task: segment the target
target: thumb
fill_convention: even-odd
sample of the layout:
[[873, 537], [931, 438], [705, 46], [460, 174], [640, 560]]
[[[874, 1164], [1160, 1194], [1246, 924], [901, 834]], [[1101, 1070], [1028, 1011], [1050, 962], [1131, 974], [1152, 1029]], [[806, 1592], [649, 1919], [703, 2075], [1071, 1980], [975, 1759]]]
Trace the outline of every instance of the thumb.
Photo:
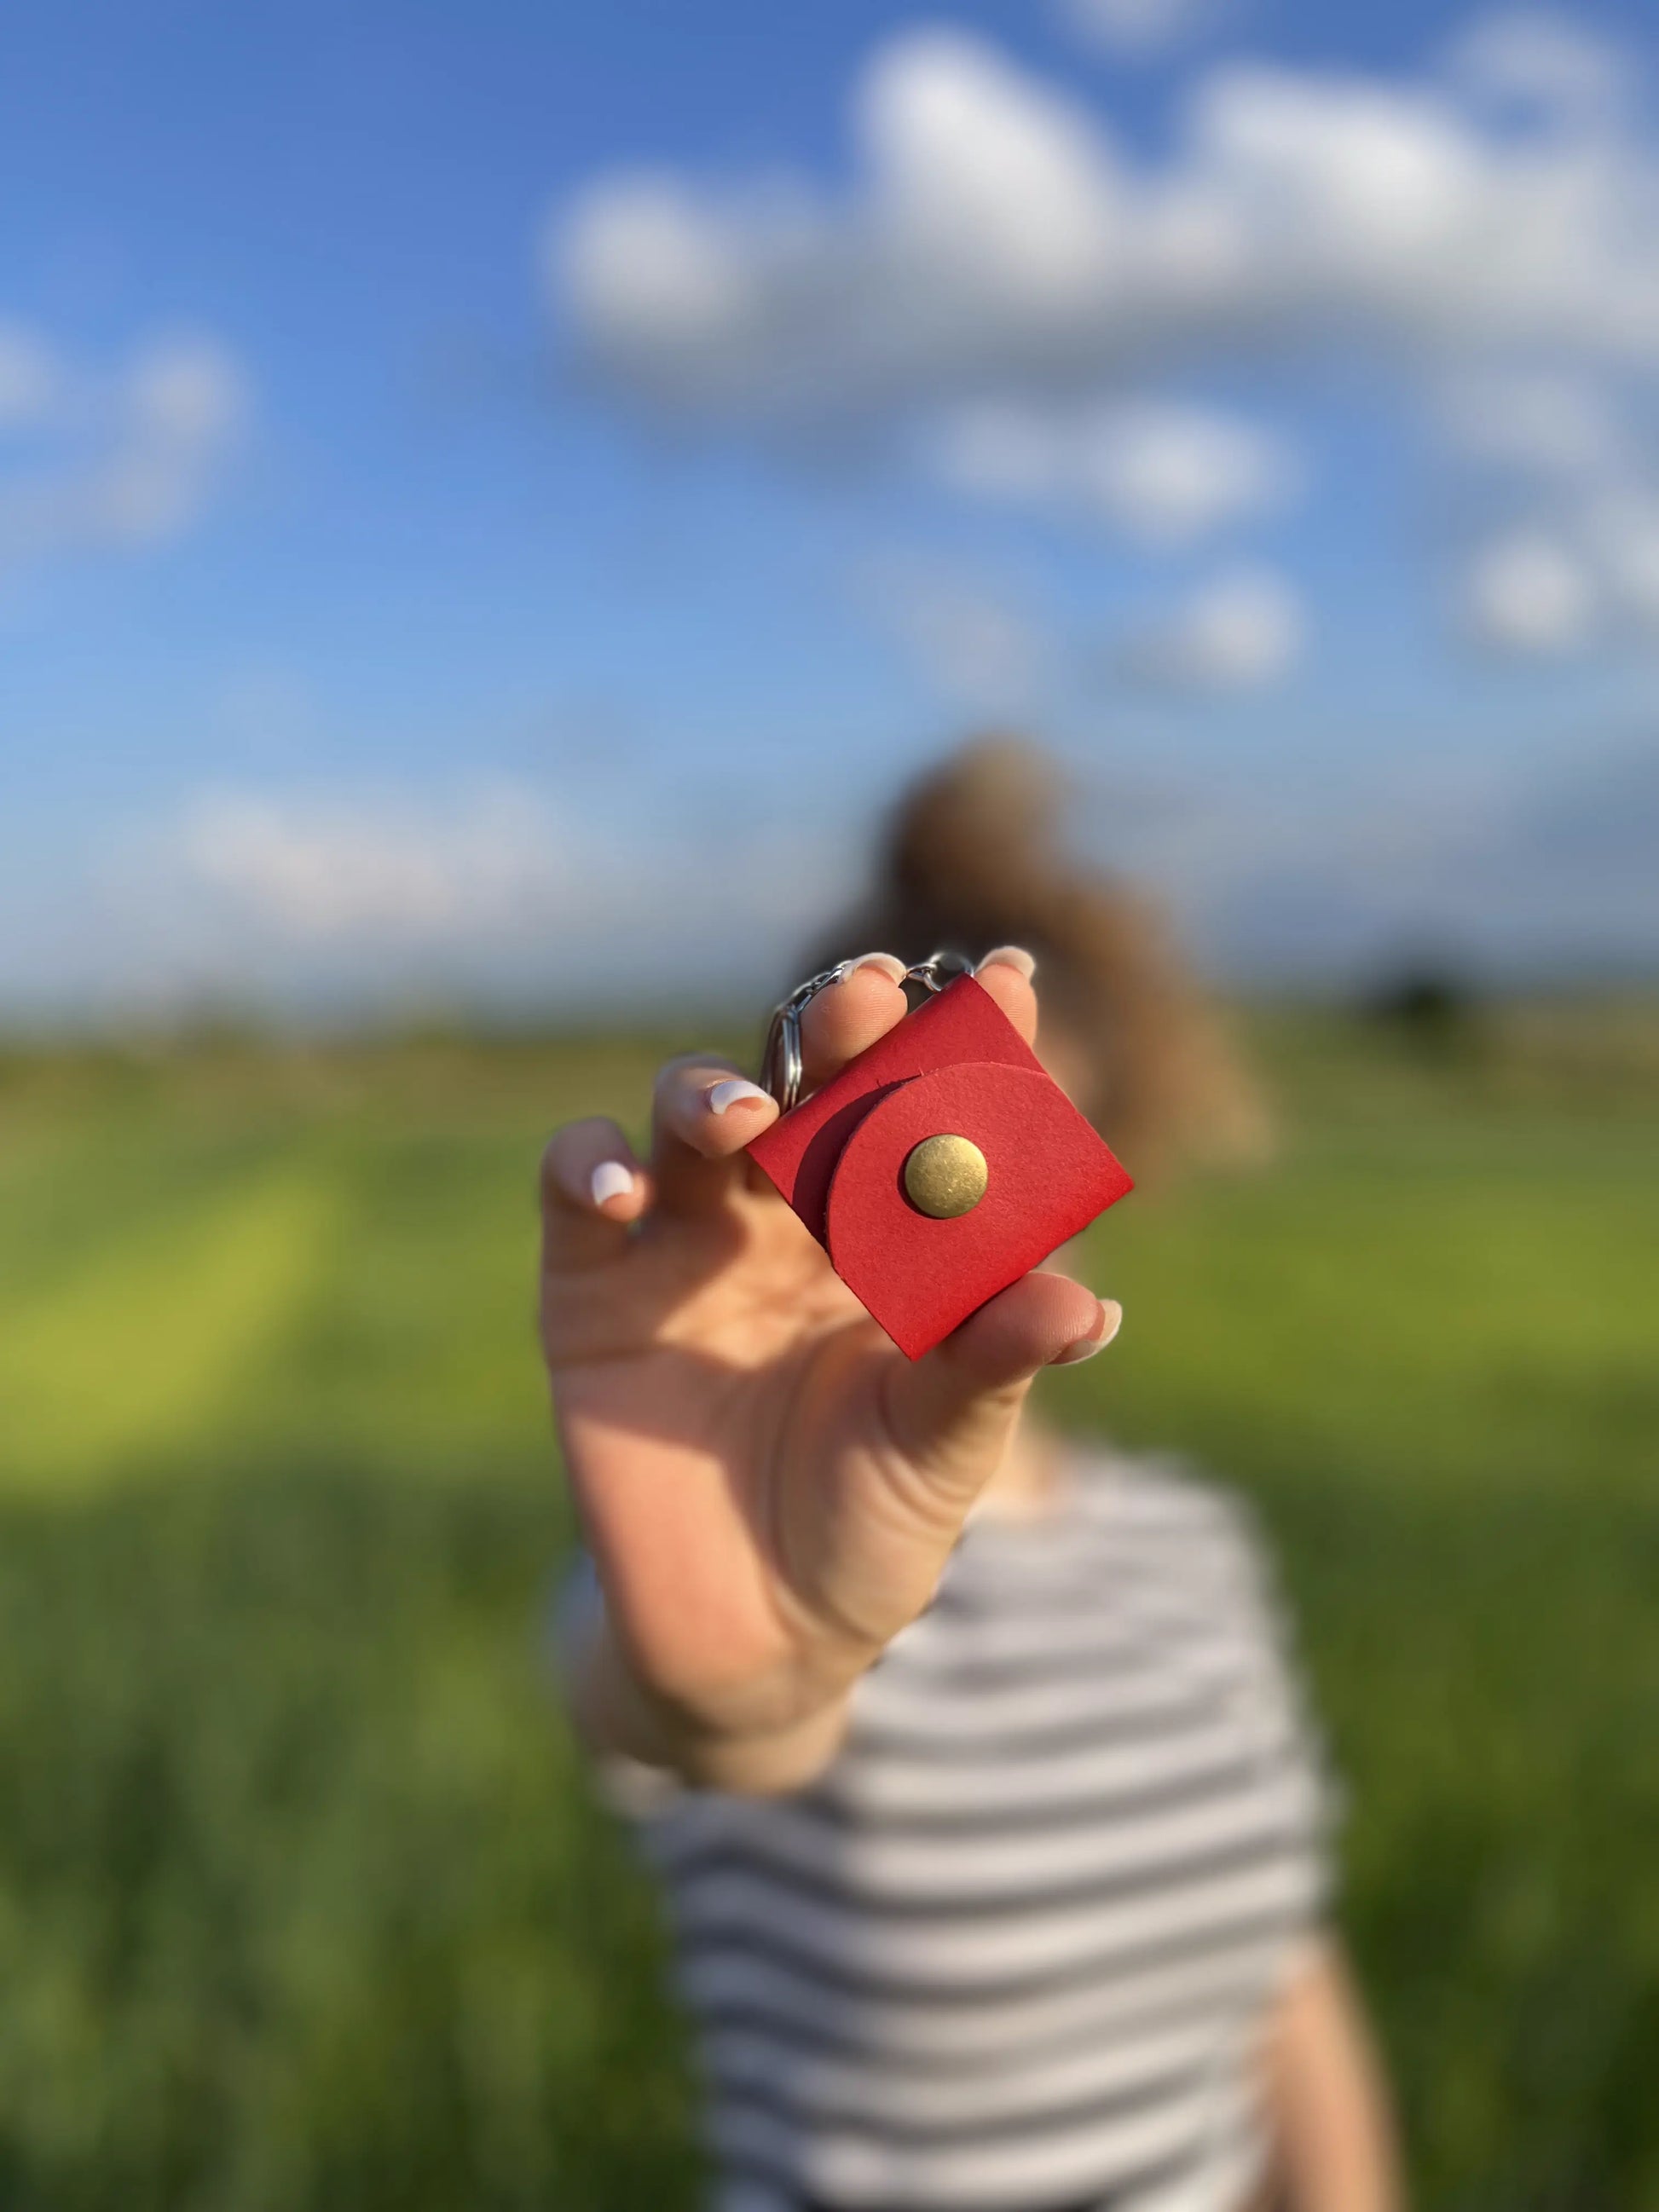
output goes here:
[[990, 1300], [927, 1355], [893, 1370], [886, 1406], [896, 1443], [916, 1464], [942, 1486], [970, 1498], [994, 1473], [1032, 1379], [1043, 1366], [1073, 1364], [1109, 1344], [1121, 1322], [1121, 1309], [1063, 1275], [1036, 1270]]

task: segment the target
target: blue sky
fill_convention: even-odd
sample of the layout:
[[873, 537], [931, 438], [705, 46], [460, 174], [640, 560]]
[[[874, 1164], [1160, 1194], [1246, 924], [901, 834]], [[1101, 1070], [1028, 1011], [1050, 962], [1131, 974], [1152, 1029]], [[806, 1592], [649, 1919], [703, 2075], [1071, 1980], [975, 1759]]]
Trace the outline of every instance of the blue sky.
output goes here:
[[1034, 728], [1075, 767], [1084, 840], [1159, 885], [1212, 964], [1242, 974], [1352, 974], [1420, 947], [1508, 968], [1650, 963], [1659, 953], [1658, 153], [1638, 15], [1150, 0], [1038, 0], [921, 13], [862, 0], [775, 6], [83, 6], [9, 10], [0, 66], [0, 1004], [32, 1009], [160, 1007], [225, 994], [310, 1002], [482, 994], [566, 1001], [716, 977], [759, 990], [852, 879], [872, 815], [914, 765], [988, 719]]

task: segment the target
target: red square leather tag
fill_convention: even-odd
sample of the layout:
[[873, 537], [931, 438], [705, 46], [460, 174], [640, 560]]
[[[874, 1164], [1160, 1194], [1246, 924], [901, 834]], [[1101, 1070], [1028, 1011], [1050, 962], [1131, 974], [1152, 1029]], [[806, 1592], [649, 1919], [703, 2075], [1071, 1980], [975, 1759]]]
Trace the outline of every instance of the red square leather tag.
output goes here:
[[[1133, 1188], [1132, 1179], [979, 983], [964, 975], [898, 1024], [825, 1086], [752, 1142], [750, 1154], [828, 1253], [837, 1273], [908, 1357], [919, 1358], [994, 1294], [1017, 1280]], [[905, 1194], [904, 1165], [918, 1143], [944, 1133], [969, 1138], [984, 1156], [988, 1173], [983, 1197], [968, 1212], [941, 1220], [921, 1212]]]

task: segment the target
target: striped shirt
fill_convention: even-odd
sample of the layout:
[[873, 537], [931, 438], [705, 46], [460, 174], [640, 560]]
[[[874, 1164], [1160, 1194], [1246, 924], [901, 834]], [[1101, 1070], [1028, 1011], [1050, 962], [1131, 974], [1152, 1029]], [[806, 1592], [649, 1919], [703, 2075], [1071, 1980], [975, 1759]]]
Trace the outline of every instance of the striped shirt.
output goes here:
[[978, 1515], [964, 1532], [934, 1601], [857, 1687], [845, 1747], [817, 1784], [781, 1800], [668, 1789], [634, 1808], [670, 1902], [681, 1990], [699, 2029], [720, 2212], [1238, 2212], [1260, 2179], [1262, 2153], [1252, 2065], [1266, 2011], [1324, 1902], [1325, 1790], [1276, 1617], [1241, 1508], [1161, 1462], [1079, 1462], [1063, 1501], [1036, 1520]]

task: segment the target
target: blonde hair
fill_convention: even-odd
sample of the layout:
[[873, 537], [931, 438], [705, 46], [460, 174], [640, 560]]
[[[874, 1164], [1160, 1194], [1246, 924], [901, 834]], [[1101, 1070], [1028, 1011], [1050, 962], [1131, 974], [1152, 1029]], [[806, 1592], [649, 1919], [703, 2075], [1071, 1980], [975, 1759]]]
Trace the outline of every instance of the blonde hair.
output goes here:
[[1256, 1160], [1268, 1149], [1269, 1127], [1263, 1103], [1216, 1017], [1175, 951], [1157, 913], [1137, 894], [1069, 857], [1056, 834], [1063, 788], [1053, 764], [1038, 749], [1019, 739], [991, 737], [968, 744], [921, 777], [900, 799], [885, 830], [871, 899], [830, 933], [817, 965], [880, 949], [913, 962], [941, 947], [978, 957], [1003, 943], [1024, 945], [1036, 956], [1044, 1028], [1061, 1032], [1085, 1058], [1088, 1091], [1078, 1102], [1139, 1174], [1181, 1158]]

